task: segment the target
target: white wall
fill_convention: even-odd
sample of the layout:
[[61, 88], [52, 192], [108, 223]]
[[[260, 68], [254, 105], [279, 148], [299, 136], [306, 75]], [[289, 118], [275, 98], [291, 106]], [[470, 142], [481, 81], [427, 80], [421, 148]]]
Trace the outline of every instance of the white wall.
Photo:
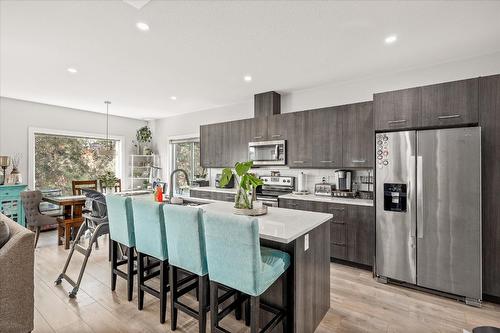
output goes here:
[[[283, 113], [371, 100], [374, 93], [406, 88], [500, 73], [500, 52], [490, 55], [464, 60], [445, 63], [434, 67], [410, 69], [405, 71], [370, 77], [367, 72], [367, 77], [346, 82], [325, 85], [297, 91], [281, 92], [281, 112]], [[238, 104], [220, 107], [157, 120], [155, 124], [156, 135], [155, 140], [156, 147], [161, 156], [162, 165], [166, 166], [169, 158], [168, 153], [168, 137], [179, 136], [199, 133], [199, 125], [254, 117], [253, 116], [253, 96], [248, 96], [248, 100]], [[164, 176], [168, 175], [165, 171]]]
[[[106, 115], [98, 113], [79, 110], [32, 102], [0, 97], [0, 154], [12, 156], [17, 153], [23, 154], [20, 164], [20, 172], [22, 173], [24, 182], [28, 184], [28, 174], [29, 140], [28, 135], [30, 127], [98, 134], [105, 135], [106, 127]], [[123, 183], [125, 188], [129, 186], [129, 153], [131, 149], [131, 143], [138, 128], [145, 125], [146, 121], [114, 116], [110, 116], [109, 125], [109, 134], [115, 136], [123, 136], [125, 144], [122, 168]]]

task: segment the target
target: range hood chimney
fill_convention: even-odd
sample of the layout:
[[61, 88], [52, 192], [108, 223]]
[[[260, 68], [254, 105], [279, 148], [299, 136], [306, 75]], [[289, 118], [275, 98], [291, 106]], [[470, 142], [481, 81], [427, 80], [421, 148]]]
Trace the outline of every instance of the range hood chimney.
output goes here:
[[265, 117], [280, 114], [281, 112], [281, 95], [273, 91], [261, 93], [254, 95], [254, 117], [258, 118], [261, 117]]

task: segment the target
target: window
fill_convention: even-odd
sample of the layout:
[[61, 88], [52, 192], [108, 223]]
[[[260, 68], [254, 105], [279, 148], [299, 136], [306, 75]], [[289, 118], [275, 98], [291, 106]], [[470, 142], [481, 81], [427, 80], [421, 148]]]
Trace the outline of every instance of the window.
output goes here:
[[101, 138], [67, 135], [62, 135], [36, 132], [34, 135], [34, 184], [36, 189], [44, 190], [53, 189], [61, 189], [63, 194], [72, 194], [71, 184], [73, 180], [95, 180], [102, 174], [107, 171], [113, 171], [120, 179], [120, 160], [121, 162], [120, 149], [121, 144], [120, 140], [114, 139], [106, 140]]
[[[183, 169], [188, 173], [190, 180], [196, 179], [196, 175], [202, 174], [203, 169], [200, 165], [200, 146], [198, 138], [191, 138], [193, 139], [177, 140], [173, 140], [170, 142], [172, 146], [172, 163], [173, 169]], [[175, 177], [175, 185], [176, 193], [181, 194], [183, 191], [188, 189], [184, 174], [178, 172]]]

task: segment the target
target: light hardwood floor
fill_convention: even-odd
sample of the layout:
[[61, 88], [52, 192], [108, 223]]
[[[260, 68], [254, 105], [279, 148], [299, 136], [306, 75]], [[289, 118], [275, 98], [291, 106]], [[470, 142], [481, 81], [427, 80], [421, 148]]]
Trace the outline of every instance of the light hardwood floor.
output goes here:
[[[100, 250], [94, 251], [88, 265], [77, 299], [69, 299], [67, 294], [71, 287], [64, 281], [61, 286], [55, 286], [54, 282], [64, 264], [68, 251], [57, 245], [55, 232], [43, 232], [36, 251], [35, 268], [35, 332], [170, 332], [169, 312], [165, 325], [159, 324], [159, 302], [146, 294], [144, 311], [137, 311], [137, 293], [131, 303], [126, 300], [125, 280], [118, 278], [116, 293], [110, 291], [110, 271], [107, 256], [107, 237], [100, 240]], [[331, 264], [331, 308], [318, 328], [317, 332], [441, 332], [462, 332], [477, 326], [488, 325], [500, 327], [500, 305], [485, 302], [482, 308], [473, 308], [452, 300], [396, 286], [380, 284], [373, 280], [370, 272], [336, 264]], [[198, 332], [197, 321], [179, 312], [178, 332]], [[234, 332], [247, 332], [248, 328], [232, 318], [226, 318], [222, 324]], [[76, 254], [73, 262], [68, 273], [76, 278], [83, 256]]]

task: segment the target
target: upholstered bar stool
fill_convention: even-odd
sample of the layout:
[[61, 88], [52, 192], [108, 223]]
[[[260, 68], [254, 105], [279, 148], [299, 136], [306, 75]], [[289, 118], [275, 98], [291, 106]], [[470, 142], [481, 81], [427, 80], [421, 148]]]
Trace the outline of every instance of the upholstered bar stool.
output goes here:
[[[170, 285], [171, 301], [171, 330], [176, 330], [177, 322], [177, 312], [180, 310], [198, 320], [200, 333], [206, 332], [206, 319], [209, 308], [208, 291], [209, 293], [208, 273], [204, 240], [202, 214], [202, 210], [195, 207], [191, 207], [171, 205], [166, 205], [163, 207], [165, 218], [170, 268], [170, 277], [169, 281]], [[198, 287], [198, 310], [194, 309], [181, 302], [179, 298], [195, 288]], [[188, 276], [179, 282], [178, 276], [179, 271]]]
[[[106, 202], [108, 214], [110, 239], [111, 243], [111, 290], [114, 291], [116, 287], [116, 283], [117, 275], [127, 280], [127, 297], [128, 301], [132, 301], [134, 275], [138, 272], [134, 269], [135, 251], [135, 245], [134, 222], [132, 208], [131, 198], [128, 198], [116, 195], [107, 195]], [[126, 246], [126, 251], [127, 259], [118, 260], [118, 245]], [[127, 264], [127, 272], [120, 270], [119, 266]]]
[[[136, 243], [136, 249], [138, 253], [138, 309], [143, 310], [144, 294], [146, 292], [160, 300], [160, 323], [165, 323], [166, 313], [167, 293], [169, 289], [168, 280], [168, 271], [169, 267], [168, 260], [168, 251], [167, 242], [162, 204], [150, 200], [138, 199], [132, 200]], [[159, 275], [160, 279], [159, 291], [145, 284], [147, 281]], [[146, 257], [158, 259], [151, 265], [146, 267], [144, 264]], [[155, 271], [150, 269], [159, 265], [160, 269]]]
[[[219, 303], [217, 297], [218, 289], [220, 285], [232, 288], [250, 296], [250, 324], [252, 333], [263, 332], [268, 332], [274, 329], [279, 322], [283, 322], [283, 331], [287, 332], [286, 321], [286, 307], [281, 308], [273, 307], [260, 301], [260, 296], [279, 278], [283, 275], [284, 279], [282, 286], [284, 299], [286, 294], [286, 271], [290, 265], [290, 256], [285, 252], [260, 246], [258, 219], [226, 213], [205, 212], [203, 216], [208, 269], [210, 280], [211, 303], [210, 307], [212, 332], [228, 332], [218, 325], [223, 317], [228, 314], [226, 310], [218, 311]], [[273, 317], [260, 331], [260, 309], [274, 313]]]

